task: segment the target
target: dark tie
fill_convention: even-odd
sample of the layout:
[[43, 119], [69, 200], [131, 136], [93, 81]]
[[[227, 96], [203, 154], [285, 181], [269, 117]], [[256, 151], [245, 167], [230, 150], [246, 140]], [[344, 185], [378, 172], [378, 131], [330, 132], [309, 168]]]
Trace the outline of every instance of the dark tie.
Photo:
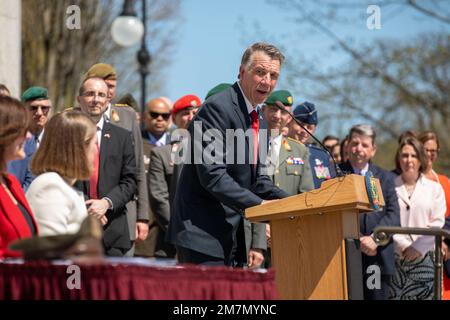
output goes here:
[[258, 155], [258, 144], [259, 124], [259, 119], [258, 114], [254, 109], [250, 114], [251, 121], [251, 125], [253, 132], [253, 160], [254, 168], [256, 168], [257, 161]]
[[[89, 195], [90, 199], [98, 199], [98, 184], [99, 164], [99, 155], [100, 157], [99, 146], [97, 142], [96, 147], [96, 153], [94, 159], [94, 165], [93, 172], [90, 178], [90, 182]], [[98, 127], [97, 130], [99, 129]]]

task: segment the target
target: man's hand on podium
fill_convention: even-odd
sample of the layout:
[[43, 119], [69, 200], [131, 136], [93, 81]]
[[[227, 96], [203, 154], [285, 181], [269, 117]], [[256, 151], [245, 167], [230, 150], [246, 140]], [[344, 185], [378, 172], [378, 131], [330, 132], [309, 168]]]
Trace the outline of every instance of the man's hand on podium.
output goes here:
[[248, 257], [248, 267], [251, 269], [257, 268], [261, 266], [264, 260], [264, 256], [262, 250], [260, 249], [253, 249], [253, 248], [249, 250]]
[[368, 256], [375, 256], [377, 253], [377, 245], [373, 238], [370, 236], [364, 236], [360, 238], [361, 251]]

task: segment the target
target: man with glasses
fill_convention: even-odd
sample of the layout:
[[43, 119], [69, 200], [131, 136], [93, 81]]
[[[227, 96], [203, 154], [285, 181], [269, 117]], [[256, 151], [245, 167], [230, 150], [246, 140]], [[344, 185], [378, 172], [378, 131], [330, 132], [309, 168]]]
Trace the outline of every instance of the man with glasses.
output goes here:
[[144, 241], [148, 235], [150, 217], [147, 184], [145, 173], [143, 144], [136, 112], [130, 106], [113, 104], [117, 89], [117, 73], [113, 66], [105, 63], [99, 63], [92, 66], [86, 73], [85, 78], [97, 77], [102, 78], [108, 87], [107, 98], [108, 99], [107, 108], [104, 114], [105, 119], [118, 126], [132, 132], [134, 141], [134, 148], [137, 172], [136, 176], [137, 182], [137, 197], [127, 204], [127, 215], [130, 235], [133, 242], [132, 248], [126, 254], [126, 256], [133, 256], [135, 247], [134, 242]]
[[8, 164], [8, 171], [15, 175], [21, 184], [22, 188], [26, 191], [34, 178], [29, 168], [29, 164], [32, 157], [39, 145], [44, 133], [44, 127], [51, 115], [52, 106], [51, 101], [48, 95], [48, 90], [42, 87], [34, 86], [24, 91], [21, 98], [30, 113], [31, 122], [29, 128], [28, 138], [25, 144], [24, 148], [26, 155], [24, 159], [13, 161]]
[[126, 204], [133, 199], [137, 189], [136, 176], [136, 165], [133, 140], [131, 132], [105, 120], [104, 114], [108, 106], [108, 88], [103, 78], [87, 78], [82, 84], [77, 98], [81, 111], [90, 117], [97, 126], [97, 132], [98, 146], [94, 163], [94, 171], [89, 181], [77, 181], [75, 185], [87, 198], [88, 213], [99, 218], [105, 216], [109, 222], [104, 226], [103, 244], [106, 256], [124, 256], [131, 248], [133, 243], [131, 239], [128, 225]]
[[37, 147], [39, 147], [40, 142], [42, 139], [44, 133], [44, 129], [45, 125], [51, 116], [52, 112], [52, 104], [50, 99], [48, 96], [48, 89], [41, 87], [29, 87], [22, 95], [22, 100], [29, 111], [31, 116], [30, 131], [34, 135]]

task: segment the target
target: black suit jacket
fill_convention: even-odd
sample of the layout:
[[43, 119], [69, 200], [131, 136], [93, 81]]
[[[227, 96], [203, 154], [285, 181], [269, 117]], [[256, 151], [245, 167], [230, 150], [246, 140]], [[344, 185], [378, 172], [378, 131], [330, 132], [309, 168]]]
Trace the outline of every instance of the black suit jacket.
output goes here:
[[[369, 163], [369, 169], [375, 178], [379, 179], [385, 203], [385, 207], [381, 210], [365, 214], [360, 214], [360, 232], [364, 235], [371, 235], [377, 226], [400, 226], [400, 218], [398, 200], [395, 188], [395, 175], [391, 172], [389, 172]], [[392, 240], [387, 246], [382, 246], [377, 248], [378, 254], [374, 257], [370, 257], [363, 254], [363, 263], [365, 268], [370, 265], [375, 264], [380, 266], [382, 275], [395, 275], [395, 265], [394, 246]], [[340, 167], [344, 172], [354, 173], [353, 169], [349, 162], [340, 165]]]
[[[193, 149], [198, 148], [201, 153], [210, 143], [205, 141], [196, 145], [193, 141], [194, 133], [194, 128], [200, 124], [202, 133], [209, 129], [215, 129], [222, 135], [226, 152], [234, 152], [234, 164], [227, 164], [225, 152], [221, 155], [222, 163], [205, 164], [204, 160], [201, 164], [185, 162], [180, 176], [173, 204], [167, 239], [173, 244], [215, 257], [229, 259], [233, 244], [239, 243], [237, 256], [246, 259], [244, 233], [242, 222], [245, 209], [260, 204], [263, 199], [273, 199], [287, 197], [287, 193], [274, 186], [270, 178], [266, 175], [261, 174], [261, 164], [257, 165], [257, 170], [248, 162], [249, 146], [248, 138], [244, 143], [234, 143], [234, 148], [229, 147], [226, 137], [226, 129], [241, 129], [245, 131], [250, 128], [250, 120], [244, 98], [236, 82], [232, 87], [209, 98], [201, 107], [188, 128], [191, 138], [190, 150], [192, 157], [195, 153]], [[244, 164], [237, 164], [238, 152], [245, 152]], [[260, 129], [267, 128], [267, 124], [260, 118]]]
[[[137, 171], [136, 167], [133, 141], [131, 132], [105, 121], [103, 128], [100, 149], [99, 177], [98, 184], [98, 195], [100, 199], [107, 196], [113, 203], [113, 209], [107, 211], [106, 215], [108, 222], [104, 227], [104, 231], [103, 242], [106, 249], [110, 248], [131, 249], [131, 241], [128, 226], [126, 204], [135, 197], [137, 189], [136, 175]], [[89, 198], [89, 181], [77, 181], [75, 186], [84, 193], [85, 197]]]

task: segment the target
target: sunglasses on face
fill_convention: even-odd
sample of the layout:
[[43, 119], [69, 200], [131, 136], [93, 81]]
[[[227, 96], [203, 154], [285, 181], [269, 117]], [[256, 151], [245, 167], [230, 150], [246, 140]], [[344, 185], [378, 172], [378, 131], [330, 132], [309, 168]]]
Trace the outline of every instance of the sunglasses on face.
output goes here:
[[150, 111], [149, 114], [152, 118], [156, 119], [160, 116], [162, 116], [163, 119], [167, 121], [170, 118], [171, 114], [172, 113], [162, 113], [154, 112]]
[[35, 106], [31, 105], [30, 107], [29, 105], [29, 109], [34, 113], [38, 111], [39, 109], [40, 108], [43, 114], [44, 112], [44, 114], [48, 113], [51, 107], [49, 106]]

